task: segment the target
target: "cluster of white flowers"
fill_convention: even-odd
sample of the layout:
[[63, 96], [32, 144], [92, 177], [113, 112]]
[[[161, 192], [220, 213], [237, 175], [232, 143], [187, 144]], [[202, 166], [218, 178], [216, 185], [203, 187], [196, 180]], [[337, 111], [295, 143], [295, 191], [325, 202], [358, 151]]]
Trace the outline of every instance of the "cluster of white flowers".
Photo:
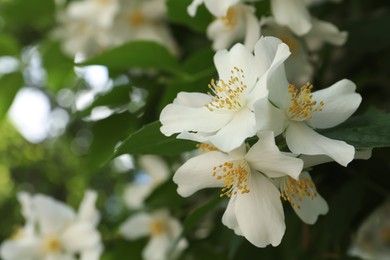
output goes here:
[[87, 191], [77, 213], [71, 208], [65, 204], [50, 197], [39, 194], [33, 196], [27, 193], [19, 193], [18, 198], [22, 208], [22, 214], [25, 219], [25, 225], [16, 230], [12, 238], [3, 242], [0, 249], [1, 258], [5, 260], [46, 259], [67, 260], [77, 259], [77, 254], [81, 260], [90, 260], [99, 259], [103, 249], [100, 235], [96, 227], [99, 221], [100, 216], [95, 207], [97, 196], [96, 192], [92, 191]]
[[[211, 80], [208, 94], [180, 92], [173, 103], [166, 106], [161, 113], [160, 120], [162, 124], [161, 132], [168, 136], [179, 132], [178, 138], [193, 140], [200, 143], [201, 154], [189, 160], [178, 169], [173, 179], [178, 185], [178, 193], [184, 196], [189, 196], [199, 189], [210, 187], [222, 187], [221, 195], [229, 197], [230, 201], [222, 220], [225, 225], [234, 230], [236, 234], [244, 236], [257, 247], [280, 244], [285, 228], [281, 198], [291, 203], [294, 209], [304, 222], [312, 224], [317, 220], [318, 215], [328, 212], [328, 205], [317, 192], [314, 184], [307, 171], [308, 167], [328, 161], [333, 160], [344, 166], [354, 159], [355, 153], [354, 147], [342, 141], [330, 139], [318, 133], [315, 129], [323, 129], [333, 127], [343, 122], [355, 112], [361, 101], [361, 96], [355, 92], [355, 83], [345, 79], [338, 82], [327, 88], [312, 93], [313, 86], [308, 83], [300, 87], [290, 84], [285, 76], [284, 63], [291, 54], [287, 45], [275, 37], [262, 37], [255, 45], [253, 55], [250, 49], [239, 43], [235, 45], [229, 50], [219, 50], [213, 58], [219, 76], [218, 80]], [[279, 139], [278, 143], [282, 150], [275, 144], [275, 137]], [[250, 146], [256, 138], [258, 142]]]
[[259, 20], [255, 14], [255, 8], [249, 4], [259, 0], [233, 0], [227, 1], [205, 0], [193, 0], [192, 4], [188, 7], [188, 12], [190, 16], [195, 16], [198, 6], [204, 3], [206, 7], [215, 18], [212, 23], [208, 26], [207, 33], [208, 38], [214, 42], [212, 46], [214, 50], [219, 50], [224, 49], [243, 39], [246, 47], [252, 50], [260, 35], [273, 36], [277, 37], [289, 46], [292, 53], [291, 57], [285, 62], [288, 80], [302, 82], [310, 81], [313, 74], [313, 67], [312, 63], [315, 58], [314, 54], [325, 42], [339, 46], [345, 44], [347, 37], [347, 33], [339, 31], [337, 27], [331, 23], [312, 17], [309, 11], [309, 7], [319, 1], [312, 0], [293, 0], [289, 1], [281, 0], [270, 0], [271, 9], [273, 16], [263, 17]]
[[179, 256], [184, 249], [188, 246], [186, 239], [182, 238], [177, 242], [175, 249], [171, 252], [172, 247], [181, 234], [182, 230], [182, 225], [178, 220], [170, 215], [167, 209], [161, 209], [150, 212], [143, 211], [145, 199], [152, 193], [154, 189], [167, 180], [170, 176], [170, 170], [166, 162], [160, 157], [153, 155], [144, 155], [139, 157], [138, 161], [141, 172], [140, 178], [127, 185], [125, 189], [123, 198], [126, 206], [131, 210], [137, 210], [137, 212], [129, 217], [120, 227], [120, 234], [125, 238], [131, 240], [135, 240], [142, 237], [149, 236], [150, 238], [142, 253], [143, 260], [162, 260], [173, 259]]
[[79, 53], [87, 56], [91, 56], [103, 51], [108, 48], [114, 47], [129, 41], [138, 40], [151, 40], [163, 44], [173, 53], [177, 53], [177, 47], [166, 23], [166, 11], [165, 0], [150, 0], [146, 1], [136, 0], [82, 0], [69, 3], [65, 8], [61, 6], [58, 16], [58, 20], [61, 25], [54, 33], [55, 37], [62, 39], [63, 48], [65, 52], [72, 56]]

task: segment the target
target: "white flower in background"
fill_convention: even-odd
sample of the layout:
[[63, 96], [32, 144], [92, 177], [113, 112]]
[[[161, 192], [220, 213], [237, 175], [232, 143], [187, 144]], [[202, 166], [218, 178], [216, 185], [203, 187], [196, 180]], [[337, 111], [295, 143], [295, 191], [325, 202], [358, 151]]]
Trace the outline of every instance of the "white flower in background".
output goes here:
[[204, 3], [206, 7], [212, 15], [216, 16], [217, 17], [221, 17], [225, 16], [231, 6], [238, 4], [240, 2], [244, 2], [241, 0], [193, 0], [193, 2], [188, 6], [187, 10], [190, 16], [195, 16], [198, 6], [199, 6]]
[[259, 135], [259, 141], [246, 152], [245, 144], [227, 154], [219, 151], [212, 150], [190, 159], [179, 168], [174, 176], [173, 181], [178, 184], [178, 193], [182, 196], [186, 197], [203, 188], [222, 187], [221, 196], [225, 195], [230, 198], [228, 206], [222, 218], [223, 224], [234, 230], [236, 234], [244, 237], [257, 247], [264, 247], [271, 243], [274, 247], [280, 243], [285, 230], [284, 215], [279, 191], [267, 177], [272, 178], [287, 176], [297, 179], [302, 170], [303, 164], [302, 160], [281, 153], [275, 144], [273, 132], [265, 132]]
[[211, 80], [209, 87], [211, 94], [180, 92], [172, 104], [167, 105], [161, 112], [160, 119], [162, 126], [160, 130], [164, 134], [169, 136], [175, 133], [189, 132], [186, 137], [193, 136], [192, 140], [200, 140], [211, 144], [223, 151], [230, 151], [240, 146], [246, 138], [255, 135], [255, 118], [253, 110], [253, 105], [257, 100], [266, 96], [268, 92], [266, 85], [266, 79], [283, 63], [290, 53], [287, 46], [279, 40], [273, 37], [260, 38], [255, 47], [255, 56], [242, 44], [235, 44], [230, 51], [224, 50], [218, 51], [213, 58], [220, 80]]
[[145, 155], [140, 157], [138, 161], [139, 165], [143, 172], [145, 178], [141, 178], [141, 180], [137, 180], [127, 186], [125, 189], [123, 198], [126, 205], [129, 209], [136, 209], [140, 208], [144, 205], [144, 201], [151, 193], [154, 189], [156, 187], [167, 180], [170, 175], [170, 170], [166, 162], [161, 158], [157, 156], [153, 155]]
[[355, 150], [353, 146], [341, 141], [328, 138], [316, 132], [314, 129], [324, 129], [336, 126], [348, 119], [357, 109], [362, 99], [360, 95], [355, 92], [356, 86], [352, 81], [345, 79], [338, 82], [327, 88], [311, 93], [313, 86], [308, 83], [302, 87], [298, 88], [293, 85], [289, 84], [286, 78], [283, 67], [279, 67], [278, 71], [273, 74], [268, 80], [269, 92], [268, 98], [261, 99], [255, 104], [256, 122], [256, 129], [274, 131], [275, 135], [284, 134], [288, 147], [293, 153], [298, 154], [316, 155], [321, 154], [326, 155], [345, 167], [354, 157]]
[[166, 0], [135, 1], [121, 0], [121, 7], [119, 12], [110, 31], [110, 35], [114, 45], [122, 44], [128, 41], [141, 40], [149, 40], [157, 42], [167, 47], [172, 53], [177, 54], [178, 48], [167, 24], [166, 9]]
[[210, 23], [207, 29], [207, 37], [213, 41], [212, 48], [216, 50], [224, 49], [230, 47], [234, 43], [235, 43], [239, 40], [244, 39], [244, 44], [249, 50], [253, 50], [255, 43], [259, 40], [260, 36], [260, 29], [259, 22], [255, 14], [255, 9], [254, 7], [242, 4], [237, 4], [230, 7], [227, 11], [225, 15], [214, 18], [216, 19], [211, 23]]
[[285, 65], [286, 72], [289, 82], [299, 83], [311, 81], [314, 71], [313, 63], [316, 57], [314, 55], [325, 43], [334, 44], [332, 45], [341, 46], [346, 42], [347, 36], [347, 32], [340, 32], [336, 26], [330, 23], [313, 18], [311, 19], [312, 23], [312, 28], [308, 33], [300, 37], [296, 36], [288, 27], [279, 25], [273, 17], [264, 17], [261, 21], [261, 33], [265, 36], [274, 36], [280, 39], [289, 46], [292, 55], [286, 60]]
[[61, 39], [64, 51], [69, 55], [73, 56], [79, 53], [89, 56], [93, 55], [111, 46], [111, 40], [109, 35], [109, 31], [114, 21], [115, 16], [119, 10], [119, 4], [117, 0], [84, 0], [82, 1], [76, 1], [69, 4], [66, 9], [58, 13], [58, 18], [60, 25], [58, 29], [54, 31], [54, 37]]
[[147, 213], [141, 212], [131, 216], [121, 225], [120, 232], [124, 237], [130, 240], [134, 240], [143, 237], [148, 236], [151, 238], [142, 252], [143, 259], [148, 260], [164, 260], [173, 259], [179, 256], [180, 254], [188, 245], [187, 241], [183, 238], [179, 240], [173, 252], [170, 252], [173, 244], [182, 232], [182, 227], [180, 223], [177, 219], [170, 216], [167, 210], [159, 210], [152, 213]]
[[100, 235], [96, 228], [99, 219], [99, 215], [95, 207], [95, 202], [98, 195], [92, 191], [87, 191], [81, 204], [77, 214], [68, 206], [47, 196], [38, 194], [33, 196], [23, 193], [19, 194], [19, 199], [22, 205], [22, 213], [26, 219], [26, 225], [9, 240], [7, 240], [2, 244], [0, 253], [3, 259], [7, 260], [28, 259], [56, 259], [60, 260], [74, 259], [76, 254], [80, 255], [80, 259], [85, 260], [90, 260], [99, 259], [102, 249], [102, 245], [100, 241]]

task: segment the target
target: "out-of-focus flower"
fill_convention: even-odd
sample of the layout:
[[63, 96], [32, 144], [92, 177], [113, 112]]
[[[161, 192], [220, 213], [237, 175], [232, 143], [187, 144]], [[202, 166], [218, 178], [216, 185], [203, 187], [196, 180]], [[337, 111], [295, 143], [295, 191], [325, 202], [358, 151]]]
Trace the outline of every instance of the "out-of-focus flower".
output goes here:
[[100, 235], [96, 228], [99, 219], [99, 215], [95, 207], [95, 202], [98, 195], [92, 191], [87, 191], [81, 204], [78, 213], [63, 203], [55, 200], [50, 197], [40, 194], [32, 196], [28, 194], [24, 193], [19, 194], [19, 200], [22, 205], [22, 213], [26, 219], [26, 223], [24, 227], [17, 231], [11, 239], [4, 242], [1, 246], [0, 253], [3, 259], [7, 260], [28, 259], [74, 259], [76, 254], [80, 255], [80, 259], [87, 260], [99, 259], [103, 247], [100, 240]]
[[359, 228], [348, 251], [348, 255], [359, 257], [363, 259], [382, 260], [388, 260], [390, 255], [390, 217], [389, 219], [390, 211], [390, 202], [386, 201], [384, 204], [379, 207], [370, 215], [366, 218]]
[[211, 94], [180, 92], [172, 104], [167, 105], [161, 113], [160, 120], [162, 124], [161, 131], [165, 135], [169, 136], [175, 133], [185, 133], [185, 138], [190, 138], [197, 141], [210, 143], [223, 151], [230, 151], [240, 146], [246, 138], [255, 135], [255, 118], [252, 105], [259, 99], [267, 96], [268, 91], [266, 86], [267, 78], [283, 63], [290, 53], [287, 46], [279, 40], [273, 37], [266, 37], [259, 40], [255, 47], [255, 56], [242, 44], [235, 44], [230, 51], [224, 50], [218, 51], [213, 58], [219, 75], [219, 81], [211, 80], [209, 87]]
[[199, 6], [204, 3], [206, 7], [210, 12], [212, 14], [217, 17], [222, 17], [226, 15], [230, 7], [235, 5], [239, 3], [240, 2], [244, 2], [241, 0], [193, 0], [193, 2], [188, 6], [187, 10], [190, 16], [195, 16], [198, 6]]
[[179, 221], [171, 216], [167, 210], [159, 210], [152, 213], [141, 212], [131, 216], [121, 225], [120, 232], [124, 237], [130, 240], [134, 240], [142, 237], [149, 236], [150, 239], [142, 253], [143, 259], [148, 260], [165, 260], [177, 258], [180, 254], [188, 245], [187, 241], [183, 238], [178, 241], [174, 251], [170, 252], [171, 247], [181, 233], [182, 231], [182, 227]]
[[278, 71], [273, 74], [268, 83], [269, 89], [269, 94], [268, 98], [261, 99], [255, 104], [256, 122], [256, 129], [274, 131], [276, 136], [283, 133], [290, 151], [296, 154], [303, 154], [312, 155], [323, 154], [330, 157], [341, 165], [346, 166], [354, 157], [355, 151], [354, 147], [342, 141], [331, 139], [318, 133], [313, 129], [324, 129], [333, 127], [343, 122], [351, 116], [357, 109], [362, 99], [360, 95], [355, 92], [356, 86], [352, 81], [346, 79], [341, 80], [329, 87], [312, 93], [312, 87], [309, 83], [299, 88], [289, 84], [286, 78], [283, 67], [279, 67]]
[[219, 50], [227, 48], [239, 40], [244, 39], [244, 44], [249, 50], [253, 50], [255, 44], [260, 37], [260, 29], [259, 22], [255, 14], [255, 10], [253, 7], [239, 3], [235, 5], [229, 7], [229, 8], [224, 16], [216, 17], [214, 21], [208, 26], [207, 31], [207, 37], [213, 41], [212, 46], [214, 50]]
[[136, 181], [126, 186], [124, 193], [124, 201], [126, 205], [129, 209], [137, 209], [142, 207], [145, 199], [149, 196], [153, 189], [162, 183], [167, 180], [170, 175], [170, 171], [168, 166], [165, 161], [161, 158], [157, 156], [153, 155], [145, 155], [139, 157], [139, 165], [143, 172], [147, 175], [143, 180]]
[[259, 137], [259, 141], [246, 152], [245, 144], [227, 154], [219, 151], [208, 151], [189, 160], [180, 167], [175, 174], [173, 179], [178, 185], [178, 193], [185, 197], [189, 196], [200, 189], [212, 187], [222, 187], [221, 196], [225, 195], [230, 198], [228, 206], [222, 218], [223, 224], [234, 230], [237, 235], [243, 236], [257, 247], [264, 247], [270, 244], [277, 246], [284, 235], [285, 227], [283, 210], [278, 189], [268, 178], [276, 178], [287, 176], [297, 179], [302, 170], [303, 164], [302, 160], [281, 153], [275, 144], [273, 132], [263, 132]]

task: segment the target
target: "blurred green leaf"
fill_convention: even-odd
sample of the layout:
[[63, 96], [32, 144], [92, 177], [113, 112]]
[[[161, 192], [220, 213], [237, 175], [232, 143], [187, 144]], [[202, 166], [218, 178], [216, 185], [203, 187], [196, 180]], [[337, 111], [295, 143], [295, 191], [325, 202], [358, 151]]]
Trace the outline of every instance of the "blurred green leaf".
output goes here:
[[195, 149], [195, 143], [191, 141], [176, 139], [176, 136], [167, 137], [163, 135], [160, 131], [161, 123], [157, 121], [144, 126], [139, 130], [130, 135], [118, 148], [115, 152], [113, 156], [118, 156], [125, 153], [134, 154], [147, 154], [170, 155], [176, 155], [181, 153], [187, 151]]
[[145, 203], [147, 205], [150, 207], [157, 209], [157, 208], [166, 207], [172, 209], [180, 209], [186, 200], [177, 194], [179, 193], [176, 192], [177, 186], [172, 180], [169, 180], [161, 185], [154, 189], [152, 193], [146, 198]]
[[0, 119], [2, 119], [6, 114], [13, 101], [13, 100], [16, 95], [18, 91], [23, 85], [24, 82], [22, 74], [18, 72], [7, 74], [6, 74], [1, 77], [0, 80]]
[[196, 31], [203, 32], [205, 31], [208, 25], [212, 20], [212, 16], [206, 9], [203, 5], [199, 6], [195, 17], [191, 17], [188, 15], [187, 8], [192, 2], [192, 0], [167, 0], [168, 18], [173, 22], [185, 25], [191, 28]]
[[130, 42], [118, 47], [111, 49], [78, 65], [82, 66], [89, 65], [103, 65], [115, 70], [124, 70], [132, 68], [149, 68], [158, 69], [169, 72], [179, 72], [180, 68], [176, 58], [170, 53], [166, 47], [158, 43], [149, 41], [133, 41], [135, 42]]
[[352, 117], [342, 124], [334, 128], [322, 131], [321, 132], [326, 136], [333, 139], [342, 140], [352, 145], [357, 149], [363, 149], [379, 147], [386, 147], [390, 146], [390, 114], [376, 113], [372, 113]]
[[18, 56], [19, 54], [19, 48], [20, 48], [16, 39], [9, 35], [4, 34], [0, 34], [0, 56]]
[[69, 84], [75, 76], [74, 69], [74, 65], [72, 59], [63, 54], [61, 48], [60, 43], [56, 42], [47, 42], [41, 46], [42, 57], [43, 65], [47, 73], [47, 81], [49, 88], [55, 91], [65, 87], [69, 87]]

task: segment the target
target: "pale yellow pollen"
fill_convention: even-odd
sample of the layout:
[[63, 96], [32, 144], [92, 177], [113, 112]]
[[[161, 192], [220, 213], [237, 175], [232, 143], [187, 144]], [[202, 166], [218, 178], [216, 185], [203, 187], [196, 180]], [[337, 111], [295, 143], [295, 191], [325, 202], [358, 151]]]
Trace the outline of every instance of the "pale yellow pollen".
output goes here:
[[235, 195], [239, 192], [242, 194], [249, 193], [250, 191], [247, 186], [248, 174], [249, 174], [248, 165], [244, 160], [240, 162], [226, 162], [213, 168], [213, 176], [219, 180], [224, 179], [224, 186], [221, 191], [221, 198], [225, 195], [230, 198], [232, 194]]
[[298, 209], [302, 208], [297, 204], [305, 197], [309, 197], [312, 201], [317, 195], [316, 187], [312, 181], [310, 177], [301, 177], [298, 181], [290, 177], [286, 177], [284, 181], [282, 182], [281, 187], [281, 197], [286, 201], [290, 202], [290, 204]]
[[312, 101], [312, 96], [311, 91], [313, 87], [309, 82], [298, 89], [293, 85], [289, 85], [289, 92], [291, 96], [291, 103], [288, 112], [289, 117], [293, 120], [300, 121], [312, 118], [312, 114], [316, 112], [322, 111], [322, 106], [323, 108], [324, 104], [323, 100], [318, 103], [317, 101]]
[[61, 248], [61, 243], [58, 238], [52, 237], [48, 237], [50, 238], [45, 239], [44, 244], [44, 249], [49, 252], [56, 252], [60, 250]]
[[200, 148], [202, 153], [209, 151], [218, 151], [220, 150], [216, 147], [212, 145], [203, 143], [201, 144], [196, 144], [196, 148]]
[[236, 25], [237, 21], [237, 11], [234, 7], [230, 7], [227, 11], [226, 15], [221, 18], [223, 22], [228, 28], [232, 28]]
[[213, 99], [209, 104], [205, 105], [210, 111], [219, 110], [234, 110], [236, 111], [241, 110], [244, 104], [242, 104], [242, 95], [247, 87], [244, 83], [244, 77], [243, 70], [235, 67], [231, 71], [231, 75], [228, 81], [220, 80], [216, 81], [213, 78], [208, 86], [208, 88], [212, 91], [207, 94]]
[[12, 240], [17, 240], [21, 238], [23, 236], [24, 232], [23, 228], [17, 227], [13, 233], [11, 237]]
[[165, 228], [164, 224], [160, 221], [154, 221], [150, 224], [149, 228], [151, 235], [154, 236], [163, 234], [165, 232]]
[[141, 25], [145, 22], [145, 18], [142, 12], [138, 10], [133, 10], [135, 11], [131, 11], [128, 17], [128, 20], [131, 26], [136, 27]]

